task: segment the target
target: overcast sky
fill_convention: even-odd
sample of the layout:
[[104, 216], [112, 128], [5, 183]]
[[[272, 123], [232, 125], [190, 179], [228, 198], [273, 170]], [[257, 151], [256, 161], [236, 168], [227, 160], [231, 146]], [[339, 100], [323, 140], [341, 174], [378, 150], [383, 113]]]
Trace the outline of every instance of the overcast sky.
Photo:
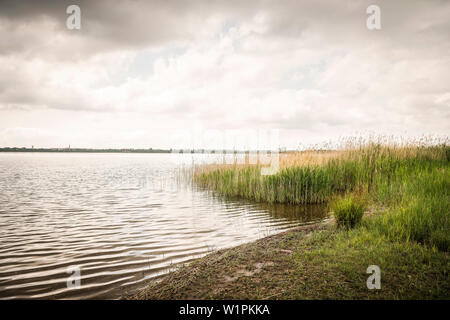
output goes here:
[[[0, 6], [0, 146], [71, 147], [175, 147], [222, 147], [216, 140], [219, 133], [279, 129], [281, 146], [293, 147], [356, 134], [375, 134], [416, 136], [422, 134], [448, 135], [450, 126], [450, 1], [442, 0], [296, 1], [155, 1], [1, 1]], [[381, 7], [381, 30], [368, 30], [366, 9], [371, 3]], [[81, 9], [81, 30], [68, 30], [66, 7], [77, 3]]]

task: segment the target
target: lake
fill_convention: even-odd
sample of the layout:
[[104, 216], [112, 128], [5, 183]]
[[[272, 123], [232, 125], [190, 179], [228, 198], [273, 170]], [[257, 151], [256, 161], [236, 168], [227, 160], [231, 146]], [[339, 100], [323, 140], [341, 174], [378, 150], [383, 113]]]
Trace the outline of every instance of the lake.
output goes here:
[[[159, 278], [181, 263], [188, 262], [215, 250], [238, 245], [300, 225], [322, 220], [327, 215], [323, 207], [260, 204], [236, 199], [225, 199], [193, 185], [189, 177], [190, 168], [195, 164], [217, 162], [217, 156], [197, 154], [68, 153], [0, 153], [0, 298], [86, 299], [90, 298], [115, 299], [132, 292]], [[80, 270], [79, 286], [67, 286], [73, 283], [74, 270]]]

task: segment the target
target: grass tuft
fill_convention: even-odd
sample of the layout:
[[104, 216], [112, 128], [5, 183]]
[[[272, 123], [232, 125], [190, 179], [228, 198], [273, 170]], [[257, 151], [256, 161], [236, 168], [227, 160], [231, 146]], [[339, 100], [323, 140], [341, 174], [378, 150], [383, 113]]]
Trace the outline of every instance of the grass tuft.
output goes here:
[[331, 201], [330, 205], [330, 209], [333, 211], [338, 227], [352, 228], [359, 224], [360, 224], [366, 208], [366, 201], [361, 197], [354, 194], [346, 194], [346, 195], [338, 197]]

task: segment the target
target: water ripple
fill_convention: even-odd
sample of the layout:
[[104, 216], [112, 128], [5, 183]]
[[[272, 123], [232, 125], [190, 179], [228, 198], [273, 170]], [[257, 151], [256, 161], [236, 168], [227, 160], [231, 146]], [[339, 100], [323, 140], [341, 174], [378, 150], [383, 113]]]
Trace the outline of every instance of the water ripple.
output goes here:
[[[45, 299], [117, 298], [142, 286], [148, 281], [157, 279], [174, 268], [177, 264], [189, 262], [214, 250], [237, 245], [302, 224], [323, 219], [325, 214], [323, 208], [259, 204], [240, 200], [226, 200], [209, 192], [192, 187], [180, 178], [179, 168], [192, 163], [192, 156], [197, 161], [210, 161], [201, 155], [134, 154], [85, 154], [7, 153], [0, 156], [0, 299], [30, 298]], [[69, 277], [68, 268], [75, 266], [81, 268], [80, 288], [68, 288], [67, 283]]]

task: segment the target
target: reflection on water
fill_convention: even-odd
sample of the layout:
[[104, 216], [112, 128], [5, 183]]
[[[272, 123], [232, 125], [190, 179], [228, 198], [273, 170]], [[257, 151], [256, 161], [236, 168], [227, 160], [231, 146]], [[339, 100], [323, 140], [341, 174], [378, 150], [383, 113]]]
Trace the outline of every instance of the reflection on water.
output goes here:
[[326, 209], [324, 205], [319, 205], [297, 206], [286, 204], [281, 204], [275, 203], [271, 204], [265, 203], [253, 203], [247, 200], [237, 199], [232, 202], [229, 198], [225, 204], [226, 207], [248, 206], [250, 214], [260, 212], [265, 214], [270, 221], [287, 221], [292, 222], [298, 225], [308, 224], [321, 221], [326, 218]]
[[[142, 154], [2, 153], [0, 160], [0, 298], [116, 298], [141, 286], [147, 279], [155, 279], [168, 272], [174, 265], [200, 257], [213, 250], [233, 246], [250, 241], [302, 224], [322, 220], [326, 216], [323, 207], [314, 206], [308, 207], [281, 205], [270, 205], [234, 199], [228, 200], [215, 196], [210, 192], [196, 188], [184, 181], [181, 168], [197, 163], [213, 161], [205, 155]], [[79, 267], [81, 276], [79, 288], [68, 288], [68, 267]]]

